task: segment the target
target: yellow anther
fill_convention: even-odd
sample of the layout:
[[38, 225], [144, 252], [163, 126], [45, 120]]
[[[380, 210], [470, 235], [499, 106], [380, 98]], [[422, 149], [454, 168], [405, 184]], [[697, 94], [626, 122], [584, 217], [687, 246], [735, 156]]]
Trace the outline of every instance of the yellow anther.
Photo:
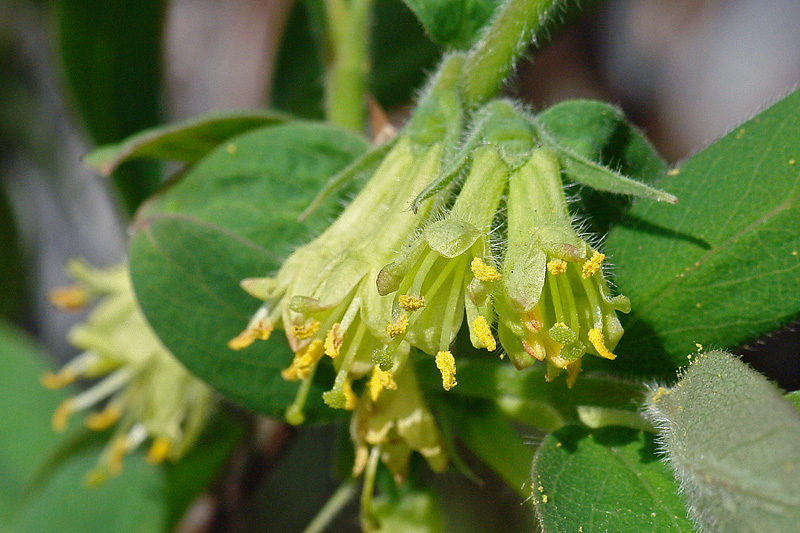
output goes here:
[[472, 323], [473, 331], [479, 342], [489, 351], [494, 351], [496, 348], [496, 342], [492, 334], [491, 329], [485, 317], [481, 316], [477, 316]]
[[567, 366], [567, 376], [566, 381], [568, 388], [572, 389], [576, 381], [578, 375], [581, 371], [581, 359], [577, 359], [577, 360]]
[[45, 387], [51, 389], [56, 389], [61, 388], [75, 381], [79, 376], [76, 372], [68, 370], [63, 370], [56, 374], [48, 372], [40, 376], [40, 383]]
[[122, 469], [122, 460], [129, 450], [128, 438], [124, 437], [120, 437], [113, 441], [109, 454], [109, 470], [112, 475], [118, 475]]
[[295, 381], [306, 378], [310, 374], [312, 366], [320, 360], [323, 355], [323, 340], [316, 339], [311, 342], [297, 351], [293, 360], [290, 366], [281, 372], [283, 379], [290, 381]]
[[414, 311], [424, 307], [425, 304], [423, 296], [417, 296], [417, 297], [406, 295], [400, 295], [398, 299], [400, 307], [407, 311]]
[[106, 429], [115, 423], [120, 417], [122, 413], [118, 407], [109, 404], [106, 409], [99, 413], [92, 413], [85, 419], [85, 425], [90, 429], [98, 431]]
[[65, 400], [57, 407], [52, 416], [51, 425], [54, 431], [61, 432], [65, 430], [67, 426], [69, 417], [73, 411], [74, 407], [73, 400], [69, 398]]
[[245, 348], [251, 345], [256, 340], [257, 336], [254, 330], [248, 328], [243, 331], [236, 337], [228, 342], [228, 347], [233, 350], [240, 350]]
[[328, 330], [324, 343], [324, 353], [331, 358], [336, 358], [340, 352], [340, 347], [343, 341], [343, 336], [339, 336], [339, 330], [340, 324], [336, 323]]
[[298, 325], [292, 326], [291, 331], [292, 335], [299, 340], [307, 339], [311, 337], [319, 330], [320, 326], [320, 322], [314, 321], [307, 326], [305, 325]]
[[386, 326], [386, 331], [389, 336], [393, 338], [405, 333], [408, 327], [408, 315], [404, 314], [401, 314], [396, 322]]
[[49, 299], [52, 305], [61, 310], [78, 310], [83, 308], [89, 303], [91, 295], [88, 291], [79, 285], [73, 285], [71, 286], [63, 287], [52, 290], [49, 294]]
[[554, 259], [547, 264], [547, 268], [549, 272], [553, 275], [557, 275], [565, 273], [567, 270], [567, 262], [562, 259]]
[[601, 270], [602, 264], [605, 259], [605, 255], [597, 251], [594, 251], [592, 257], [583, 264], [582, 269], [582, 278], [589, 278]]
[[607, 359], [612, 360], [616, 358], [616, 355], [609, 351], [604, 344], [603, 336], [601, 330], [594, 328], [588, 331], [588, 338], [600, 356], [601, 356]]
[[265, 341], [269, 339], [274, 329], [273, 325], [267, 318], [263, 318], [254, 324], [249, 324], [247, 328], [236, 337], [228, 342], [228, 347], [234, 350], [241, 350], [251, 345], [256, 339]]
[[471, 263], [471, 269], [476, 278], [482, 281], [496, 281], [502, 278], [501, 274], [496, 269], [491, 266], [486, 264], [482, 259], [475, 257]]
[[352, 386], [350, 378], [348, 378], [344, 381], [342, 389], [344, 394], [345, 399], [345, 403], [344, 408], [347, 410], [352, 410], [356, 408], [357, 402], [357, 397], [352, 389]]
[[439, 351], [435, 357], [435, 363], [442, 376], [442, 382], [444, 390], [449, 390], [457, 384], [455, 377], [456, 369], [454, 357], [450, 351]]
[[155, 439], [148, 452], [147, 457], [147, 462], [151, 464], [159, 464], [163, 462], [169, 454], [171, 447], [171, 443], [169, 439], [162, 437], [160, 437]]
[[375, 365], [370, 379], [368, 385], [370, 396], [373, 402], [377, 401], [382, 390], [384, 389], [397, 390], [397, 385], [393, 379], [390, 372], [381, 370], [379, 366]]

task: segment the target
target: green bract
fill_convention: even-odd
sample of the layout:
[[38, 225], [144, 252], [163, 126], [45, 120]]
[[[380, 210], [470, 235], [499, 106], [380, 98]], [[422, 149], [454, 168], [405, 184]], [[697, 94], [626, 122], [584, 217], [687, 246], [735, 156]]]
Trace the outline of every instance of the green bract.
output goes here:
[[104, 409], [87, 417], [86, 424], [90, 429], [101, 430], [116, 425], [114, 437], [101, 456], [98, 465], [87, 477], [87, 483], [96, 484], [121, 471], [123, 458], [149, 438], [154, 439], [148, 457], [149, 462], [157, 463], [166, 459], [177, 460], [191, 448], [207, 422], [213, 402], [211, 390], [201, 381], [193, 377], [164, 347], [149, 327], [136, 302], [126, 263], [106, 269], [95, 269], [77, 259], [68, 265], [68, 271], [79, 284], [52, 293], [53, 304], [62, 308], [80, 308], [96, 297], [101, 299], [86, 321], [73, 327], [69, 334], [69, 343], [85, 351], [68, 363], [56, 374], [45, 374], [41, 380], [43, 385], [52, 388], [62, 387], [80, 378], [103, 378], [95, 385], [63, 402], [54, 413], [52, 423], [55, 430], [65, 430], [69, 414], [88, 409], [107, 400]]

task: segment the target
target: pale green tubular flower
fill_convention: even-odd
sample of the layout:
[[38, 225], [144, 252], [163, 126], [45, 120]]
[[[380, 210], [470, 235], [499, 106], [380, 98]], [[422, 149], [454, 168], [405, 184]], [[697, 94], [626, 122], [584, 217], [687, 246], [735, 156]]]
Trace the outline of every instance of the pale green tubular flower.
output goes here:
[[84, 422], [90, 429], [99, 430], [115, 427], [113, 438], [101, 455], [97, 465], [87, 476], [87, 484], [98, 484], [121, 471], [123, 458], [147, 440], [153, 440], [147, 458], [152, 463], [179, 459], [190, 449], [205, 426], [213, 405], [212, 391], [201, 381], [190, 374], [159, 341], [137, 305], [126, 264], [104, 269], [95, 269], [81, 261], [72, 260], [66, 268], [78, 284], [52, 292], [51, 299], [58, 308], [69, 309], [81, 308], [94, 299], [100, 300], [85, 321], [74, 326], [68, 336], [69, 343], [85, 351], [69, 362], [57, 374], [47, 373], [41, 379], [43, 385], [50, 388], [59, 388], [82, 378], [100, 378], [97, 383], [63, 402], [54, 413], [52, 423], [55, 431], [65, 430], [70, 415], [105, 403], [102, 410], [88, 415]]
[[234, 350], [246, 347], [256, 340], [268, 338], [273, 329], [283, 328], [295, 356], [291, 365], [282, 372], [283, 379], [301, 382], [295, 400], [286, 413], [286, 420], [294, 425], [304, 422], [303, 408], [316, 368], [326, 356], [330, 358], [337, 373], [333, 387], [322, 396], [328, 406], [354, 410], [359, 401], [353, 390], [353, 381], [372, 375], [369, 395], [398, 387], [393, 375], [404, 366], [409, 349], [408, 343], [398, 344], [394, 363], [381, 371], [373, 361], [373, 353], [391, 342], [395, 334], [385, 318], [391, 314], [392, 298], [378, 294], [374, 281], [380, 270], [442, 201], [437, 197], [428, 198], [415, 213], [410, 208], [412, 201], [438, 173], [447, 148], [456, 145], [461, 130], [462, 109], [456, 86], [462, 58], [454, 56], [446, 61], [431, 89], [416, 111], [410, 123], [400, 134], [367, 184], [332, 224], [312, 242], [297, 249], [286, 261], [274, 278], [255, 278], [242, 281], [243, 289], [265, 302], [242, 333], [229, 344]]
[[500, 278], [492, 248], [491, 238], [492, 224], [506, 186], [509, 169], [494, 146], [487, 145], [476, 148], [471, 157], [472, 165], [451, 210], [439, 219], [425, 225], [417, 237], [404, 248], [395, 261], [385, 266], [378, 275], [377, 286], [381, 294], [395, 293], [391, 318], [398, 327], [395, 338], [377, 358], [381, 366], [391, 367], [393, 348], [401, 341], [406, 341], [430, 354], [436, 354], [436, 363], [442, 373], [444, 388], [448, 390], [456, 384], [454, 359], [449, 349], [466, 315], [473, 345], [493, 351], [497, 345], [489, 327], [493, 320], [491, 297], [494, 285]]
[[629, 312], [630, 301], [623, 296], [611, 297], [602, 270], [604, 255], [587, 244], [573, 229], [564, 194], [559, 160], [555, 152], [548, 148], [535, 148], [527, 162], [511, 175], [508, 198], [508, 242], [502, 269], [503, 278], [501, 294], [496, 299], [499, 339], [517, 368], [525, 368], [536, 360], [546, 361], [548, 381], [566, 368], [568, 383], [571, 387], [580, 371], [581, 358], [586, 352], [608, 359], [615, 359], [613, 351], [623, 332], [615, 312]]

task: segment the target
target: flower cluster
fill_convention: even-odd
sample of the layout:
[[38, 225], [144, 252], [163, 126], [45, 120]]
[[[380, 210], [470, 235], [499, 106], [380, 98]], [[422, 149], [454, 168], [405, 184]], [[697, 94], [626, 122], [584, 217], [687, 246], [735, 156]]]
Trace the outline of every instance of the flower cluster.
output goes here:
[[65, 365], [58, 373], [45, 373], [40, 380], [47, 388], [61, 388], [80, 379], [101, 379], [87, 389], [65, 400], [53, 413], [52, 424], [56, 432], [66, 429], [69, 415], [103, 404], [102, 410], [89, 413], [84, 422], [92, 430], [104, 430], [115, 426], [114, 435], [95, 467], [86, 477], [88, 484], [98, 484], [121, 471], [123, 458], [148, 439], [153, 439], [146, 459], [152, 463], [178, 459], [191, 448], [207, 422], [213, 403], [212, 392], [204, 383], [191, 375], [160, 342], [147, 323], [136, 302], [126, 264], [104, 269], [95, 269], [75, 259], [66, 268], [77, 284], [51, 292], [52, 303], [61, 309], [81, 309], [95, 299], [101, 299], [85, 321], [74, 326], [69, 333], [68, 342], [84, 351]]
[[[446, 456], [439, 432], [419, 390], [409, 358], [411, 346], [433, 356], [446, 391], [457, 385], [456, 359], [450, 348], [465, 319], [473, 347], [508, 356], [519, 370], [543, 360], [548, 381], [566, 369], [568, 386], [572, 387], [586, 353], [609, 359], [623, 331], [615, 313], [630, 310], [625, 296], [611, 297], [603, 273], [604, 254], [588, 244], [574, 229], [563, 190], [561, 157], [571, 157], [549, 143], [532, 118], [507, 101], [495, 101], [473, 114], [472, 126], [464, 136], [457, 86], [451, 82], [459, 64], [456, 56], [441, 70], [439, 79], [363, 190], [323, 234], [290, 256], [275, 277], [243, 280], [242, 288], [265, 302], [230, 347], [239, 350], [283, 327], [295, 358], [282, 374], [285, 380], [301, 381], [297, 396], [285, 415], [291, 424], [303, 423], [302, 408], [318, 365], [328, 356], [337, 373], [333, 386], [323, 397], [328, 406], [355, 410], [351, 432], [357, 448], [356, 471], [361, 471], [374, 451], [398, 478], [403, 478], [412, 449], [422, 454], [434, 469], [443, 468]], [[591, 181], [614, 192], [616, 180], [624, 180], [625, 192], [632, 190], [631, 180], [597, 167]]]

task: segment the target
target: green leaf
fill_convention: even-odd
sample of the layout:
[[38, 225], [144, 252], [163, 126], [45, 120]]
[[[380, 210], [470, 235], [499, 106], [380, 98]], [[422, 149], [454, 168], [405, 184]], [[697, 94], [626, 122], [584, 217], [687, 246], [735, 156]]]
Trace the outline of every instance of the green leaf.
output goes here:
[[135, 158], [147, 158], [178, 161], [192, 165], [220, 144], [232, 137], [260, 127], [279, 124], [286, 121], [286, 117], [272, 111], [238, 111], [218, 111], [180, 122], [148, 129], [131, 136], [119, 143], [104, 146], [92, 151], [84, 157], [83, 163], [100, 174], [108, 176], [118, 168], [120, 164]]
[[[138, 131], [158, 124], [160, 114], [161, 82], [162, 30], [166, 2], [162, 0], [144, 0], [133, 2], [125, 0], [58, 0], [56, 7], [57, 38], [64, 71], [73, 102], [95, 143], [104, 144], [118, 141]], [[123, 199], [131, 210], [137, 205], [158, 185], [160, 178], [157, 168], [151, 165], [129, 165], [114, 177]]]
[[533, 499], [545, 533], [566, 531], [636, 533], [643, 531], [676, 532], [694, 531], [678, 493], [678, 488], [668, 470], [655, 453], [656, 445], [652, 434], [627, 428], [611, 427], [591, 431], [578, 426], [568, 426], [547, 436], [536, 453], [533, 463]]
[[[653, 184], [666, 174], [666, 165], [642, 132], [628, 122], [621, 110], [604, 102], [589, 100], [569, 100], [551, 107], [536, 115], [534, 121], [540, 133], [553, 143], [560, 146], [573, 155], [615, 170], [620, 174], [646, 184]], [[617, 222], [632, 201], [629, 197], [606, 193], [589, 188], [579, 190], [581, 215], [598, 235], [605, 235], [613, 224]]]
[[166, 531], [166, 505], [164, 495], [164, 481], [160, 468], [147, 464], [139, 453], [126, 458], [122, 474], [95, 488], [87, 488], [83, 482], [84, 476], [95, 464], [100, 449], [96, 448], [73, 456], [53, 474], [46, 485], [21, 509], [11, 527], [11, 531], [25, 532], [66, 531], [97, 532], [120, 531], [157, 532]]
[[524, 444], [522, 438], [511, 426], [505, 417], [495, 408], [479, 409], [468, 409], [466, 416], [454, 416], [453, 421], [457, 423], [458, 435], [463, 443], [485, 463], [497, 473], [510, 487], [526, 497], [530, 489], [530, 477], [528, 468], [533, 456], [533, 447]]
[[0, 321], [0, 359], [3, 363], [3, 371], [0, 375], [0, 465], [0, 528], [18, 502], [20, 495], [33, 478], [41, 464], [56, 451], [60, 438], [51, 428], [50, 419], [54, 409], [68, 396], [67, 391], [52, 391], [44, 389], [39, 383], [39, 377], [46, 369], [44, 352], [22, 333], [4, 321]]
[[17, 233], [17, 224], [6, 195], [0, 189], [0, 317], [14, 321], [19, 321], [23, 319], [29, 310], [31, 299], [28, 294], [28, 289], [26, 285], [26, 271]]
[[695, 351], [695, 343], [726, 347], [752, 340], [787, 323], [800, 312], [800, 233], [793, 229], [800, 226], [800, 91], [796, 91], [687, 161], [657, 185], [680, 198], [677, 206], [644, 201], [637, 202], [624, 220], [611, 231], [605, 248], [616, 265], [614, 280], [620, 292], [630, 298], [633, 310], [625, 326], [626, 332], [615, 351], [620, 357], [610, 365], [616, 371], [671, 377], [674, 368], [685, 363], [687, 354]]
[[797, 445], [800, 440], [800, 415], [794, 405], [784, 399], [776, 387], [735, 358], [722, 351], [712, 351], [696, 357], [676, 386], [670, 389], [660, 388], [649, 397], [649, 415], [660, 428], [664, 448], [692, 510], [693, 517], [706, 531], [795, 531], [800, 521], [800, 450]]
[[493, 0], [404, 0], [405, 4], [414, 12], [432, 39], [443, 46], [465, 49], [472, 45], [478, 39], [480, 31], [490, 18], [501, 1]]
[[[260, 129], [234, 138], [197, 163], [182, 179], [147, 203], [136, 216], [130, 248], [131, 277], [143, 311], [161, 340], [192, 372], [229, 397], [251, 409], [278, 416], [292, 400], [299, 384], [283, 381], [279, 371], [289, 365], [292, 355], [282, 335], [276, 334], [268, 342], [258, 342], [242, 351], [232, 351], [226, 343], [242, 331], [261, 302], [245, 293], [239, 286], [240, 279], [274, 273], [293, 247], [310, 238], [312, 227], [330, 219], [339, 199], [333, 197], [308, 220], [311, 225], [299, 225], [296, 219], [320, 187], [333, 175], [367, 149], [363, 140], [339, 129], [314, 123], [296, 123]], [[319, 397], [323, 389], [315, 386], [309, 397], [317, 404], [309, 405], [309, 416], [313, 416], [315, 406], [331, 417], [335, 411], [322, 407]]]
[[[564, 380], [545, 381], [545, 369], [534, 366], [519, 372], [507, 361], [493, 361], [479, 358], [457, 357], [458, 385], [449, 391], [447, 395], [467, 399], [483, 399], [493, 401], [504, 414], [514, 420], [540, 429], [551, 431], [568, 424], [580, 421], [591, 426], [600, 425], [596, 409], [603, 409], [605, 413], [632, 414], [631, 423], [641, 423], [637, 410], [643, 398], [644, 389], [641, 385], [625, 382], [605, 375], [585, 373], [580, 376], [572, 389], [568, 389]], [[441, 378], [429, 358], [423, 358], [416, 366], [421, 386], [429, 393], [441, 394]]]

